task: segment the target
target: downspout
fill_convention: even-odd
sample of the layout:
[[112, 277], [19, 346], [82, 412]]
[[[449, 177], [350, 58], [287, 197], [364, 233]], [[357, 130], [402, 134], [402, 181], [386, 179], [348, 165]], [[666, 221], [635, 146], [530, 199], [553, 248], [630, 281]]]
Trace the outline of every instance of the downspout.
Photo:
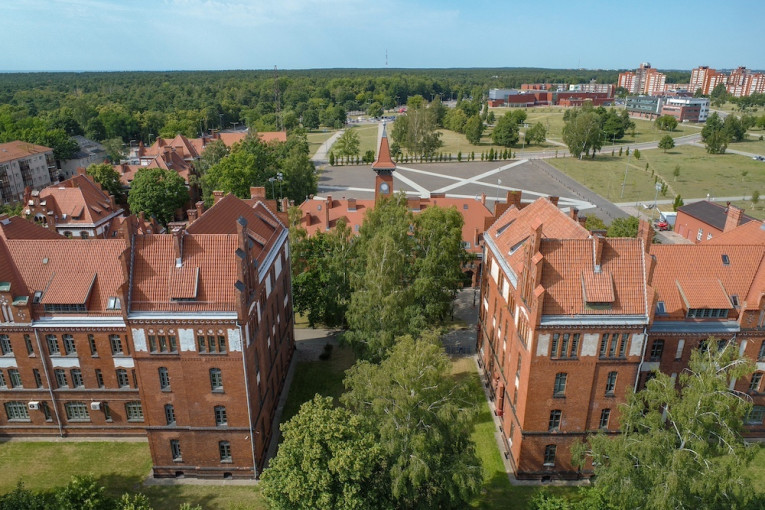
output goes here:
[[[243, 369], [245, 381], [245, 388], [247, 405], [248, 419], [248, 425], [250, 433], [251, 450], [253, 465], [254, 478], [257, 479], [258, 475], [255, 451], [255, 440], [252, 419], [248, 375], [246, 361], [247, 347], [250, 343], [249, 334], [249, 328], [244, 328], [237, 320], [237, 325], [240, 332], [240, 338], [244, 339], [245, 343], [242, 348], [242, 353]], [[242, 330], [244, 329], [244, 335], [242, 335]]]
[[52, 384], [47, 366], [47, 362], [44, 356], [38, 330], [34, 329], [36, 341], [47, 383], [51, 399], [59, 430], [59, 436], [63, 439], [64, 435], [62, 425], [57, 406], [54, 394], [52, 390]]

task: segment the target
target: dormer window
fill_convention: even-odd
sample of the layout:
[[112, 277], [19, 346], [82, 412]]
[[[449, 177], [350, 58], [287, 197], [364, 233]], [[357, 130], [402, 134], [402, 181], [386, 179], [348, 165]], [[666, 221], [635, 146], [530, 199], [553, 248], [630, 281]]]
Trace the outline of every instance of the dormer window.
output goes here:
[[721, 255], [723, 265], [730, 265], [730, 260], [728, 255], [726, 254], [722, 254], [722, 257]]
[[737, 295], [732, 295], [731, 297], [731, 301], [734, 307], [738, 307], [739, 305], [739, 300]]
[[657, 304], [656, 309], [656, 313], [659, 314], [666, 314], [665, 302], [661, 301], [658, 301]]
[[42, 296], [42, 291], [36, 291], [33, 296], [33, 304], [39, 304]]
[[121, 302], [119, 298], [117, 297], [109, 297], [107, 304], [107, 309], [112, 310], [120, 310], [121, 308]]
[[729, 310], [727, 309], [711, 309], [693, 308], [688, 310], [688, 318], [727, 318]]

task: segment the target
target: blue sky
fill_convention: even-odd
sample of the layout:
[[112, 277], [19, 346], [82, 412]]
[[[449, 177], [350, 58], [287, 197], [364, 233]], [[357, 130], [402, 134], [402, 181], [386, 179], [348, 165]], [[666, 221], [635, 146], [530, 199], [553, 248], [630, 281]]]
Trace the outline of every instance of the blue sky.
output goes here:
[[687, 0], [628, 2], [621, 1], [574, 1], [394, 0], [7, 0], [1, 10], [3, 19], [3, 44], [0, 50], [0, 71], [17, 70], [169, 70], [226, 69], [295, 69], [346, 67], [385, 68], [387, 51], [389, 67], [522, 67], [614, 69], [634, 68], [645, 60], [660, 69], [690, 69], [702, 64], [721, 69], [742, 65], [752, 69], [765, 69], [765, 3], [761, 0], [729, 1]]

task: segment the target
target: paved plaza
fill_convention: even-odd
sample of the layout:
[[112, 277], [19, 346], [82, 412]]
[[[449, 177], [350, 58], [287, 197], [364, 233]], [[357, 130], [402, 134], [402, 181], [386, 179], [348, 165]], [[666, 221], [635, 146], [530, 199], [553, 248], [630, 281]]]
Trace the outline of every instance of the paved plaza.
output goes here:
[[[521, 190], [523, 202], [531, 202], [542, 196], [558, 196], [560, 208], [575, 207], [583, 214], [594, 214], [608, 223], [616, 218], [628, 216], [623, 211], [610, 202], [589, 190], [542, 160], [520, 160], [481, 162], [405, 164], [398, 165], [394, 174], [394, 191], [402, 191], [411, 196], [428, 197], [430, 193], [445, 193], [447, 197], [480, 199], [482, 193], [486, 193], [487, 205], [493, 211], [493, 203], [498, 197], [502, 202], [508, 190]], [[374, 198], [374, 173], [369, 165], [351, 166], [334, 166], [325, 165], [321, 173], [318, 185], [320, 196], [327, 196], [366, 199]]]

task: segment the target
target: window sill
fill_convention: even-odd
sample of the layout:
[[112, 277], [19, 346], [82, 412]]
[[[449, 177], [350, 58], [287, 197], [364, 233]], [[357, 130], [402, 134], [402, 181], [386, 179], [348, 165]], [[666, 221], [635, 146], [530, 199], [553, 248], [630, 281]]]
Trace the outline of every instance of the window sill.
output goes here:
[[88, 423], [92, 421], [89, 419], [68, 419], [67, 421], [71, 423], [76, 423], [74, 422], [81, 423]]
[[128, 419], [127, 421], [130, 423], [143, 423], [144, 421], [144, 419]]
[[183, 461], [183, 459], [181, 458], [178, 458], [171, 460], [175, 463], [182, 463]]
[[223, 394], [225, 393], [223, 389], [214, 389], [210, 392], [217, 394]]
[[564, 394], [555, 394], [554, 393], [553, 398], [561, 399], [565, 399], [566, 397], [566, 395]]
[[9, 419], [8, 422], [11, 423], [30, 423], [31, 421], [31, 419]]
[[231, 464], [234, 462], [231, 460], [221, 460], [220, 462], [223, 464]]

